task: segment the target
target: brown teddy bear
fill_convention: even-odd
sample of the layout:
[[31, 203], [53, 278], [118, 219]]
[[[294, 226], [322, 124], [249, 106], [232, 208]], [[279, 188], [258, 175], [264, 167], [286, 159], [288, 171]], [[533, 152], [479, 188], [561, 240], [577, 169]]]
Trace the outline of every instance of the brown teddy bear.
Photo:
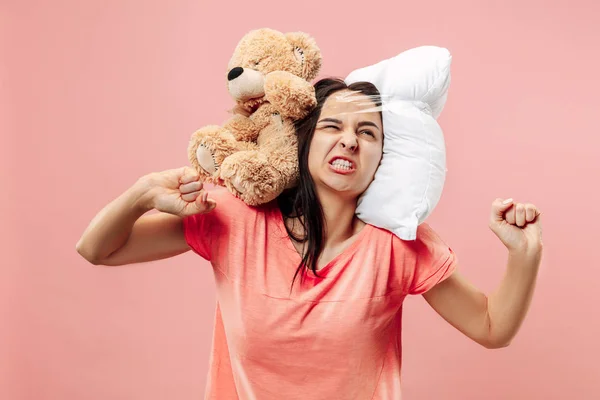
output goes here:
[[188, 149], [188, 157], [203, 181], [225, 186], [235, 195], [249, 205], [259, 205], [273, 200], [285, 189], [295, 186], [298, 176], [297, 141], [293, 122], [305, 117], [316, 104], [314, 89], [310, 82], [318, 73], [321, 66], [321, 53], [313, 38], [303, 32], [283, 33], [267, 28], [252, 31], [245, 35], [238, 44], [229, 63], [227, 76], [229, 93], [236, 100], [235, 115], [222, 126], [211, 125], [201, 128], [192, 135]]

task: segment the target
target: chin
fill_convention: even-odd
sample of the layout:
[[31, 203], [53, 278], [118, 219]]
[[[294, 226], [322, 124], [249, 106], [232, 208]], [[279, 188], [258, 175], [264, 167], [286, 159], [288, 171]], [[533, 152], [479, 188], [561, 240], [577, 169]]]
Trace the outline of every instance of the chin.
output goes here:
[[318, 190], [328, 192], [336, 195], [345, 199], [353, 198], [357, 199], [366, 190], [366, 186], [361, 181], [361, 176], [356, 171], [351, 174], [338, 174], [330, 170], [328, 166], [324, 170], [322, 169], [318, 170], [316, 174], [313, 173], [313, 180]]
[[324, 186], [324, 189], [328, 191], [346, 199], [349, 198], [358, 198], [364, 190], [357, 186], [348, 182], [340, 182], [334, 179], [326, 179], [322, 181], [322, 186]]

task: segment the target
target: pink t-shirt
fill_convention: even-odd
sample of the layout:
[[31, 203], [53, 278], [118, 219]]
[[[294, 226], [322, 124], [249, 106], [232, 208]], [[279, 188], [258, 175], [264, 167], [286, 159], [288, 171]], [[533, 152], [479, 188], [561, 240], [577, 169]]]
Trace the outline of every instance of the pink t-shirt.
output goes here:
[[408, 295], [422, 294], [450, 275], [456, 267], [456, 256], [428, 225], [421, 224], [416, 241], [402, 241], [387, 231], [368, 225], [361, 230], [356, 240], [319, 272], [319, 279], [310, 271], [303, 283], [297, 278], [290, 295], [290, 286], [300, 258], [286, 232], [281, 214], [275, 202], [257, 208], [249, 207], [222, 189], [216, 189], [210, 193], [218, 205], [211, 213], [189, 217], [184, 220], [185, 237], [192, 249], [212, 264], [216, 283], [217, 304], [206, 399], [308, 400], [338, 399], [379, 400], [400, 399], [401, 343], [401, 320], [403, 299]]

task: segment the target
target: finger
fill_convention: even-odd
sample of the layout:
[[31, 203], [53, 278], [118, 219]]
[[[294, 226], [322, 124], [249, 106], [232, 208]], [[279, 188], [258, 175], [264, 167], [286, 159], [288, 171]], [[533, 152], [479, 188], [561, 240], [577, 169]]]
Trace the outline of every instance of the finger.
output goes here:
[[202, 192], [200, 191], [197, 191], [189, 193], [183, 194], [182, 193], [181, 199], [187, 202], [192, 202], [196, 201], [199, 196], [200, 196]]
[[208, 199], [208, 193], [205, 191], [196, 199], [195, 204], [196, 208], [198, 212], [206, 212], [210, 211], [216, 207], [216, 203], [213, 199]]
[[192, 182], [180, 185], [179, 189], [182, 194], [185, 194], [194, 192], [199, 191], [201, 190], [203, 186], [201, 182], [197, 181]]
[[179, 179], [180, 184], [185, 184], [199, 180], [199, 176], [197, 172], [194, 170], [190, 168], [189, 167]]
[[184, 176], [185, 175], [189, 175], [195, 170], [189, 166], [184, 166], [171, 170], [171, 171], [180, 177]]
[[525, 205], [519, 202], [516, 206], [516, 225], [520, 227], [521, 227], [525, 226], [526, 222], [526, 214]]
[[534, 218], [532, 222], [528, 222], [527, 226], [528, 225], [533, 225], [541, 227], [541, 222], [543, 213], [536, 209], [536, 213]]
[[516, 225], [516, 208], [514, 204], [513, 205], [509, 210], [507, 210], [504, 216], [505, 221], [509, 224], [514, 225]]
[[505, 200], [500, 198], [496, 198], [492, 204], [491, 219], [497, 222], [500, 222], [504, 220], [504, 216], [507, 210], [513, 206], [513, 199], [511, 198]]
[[538, 211], [536, 206], [530, 203], [525, 204], [526, 221], [527, 223], [532, 222], [533, 222], [538, 215], [539, 215], [539, 211]]
[[539, 239], [539, 243], [542, 243], [543, 239], [543, 237], [542, 230], [543, 232], [541, 217], [542, 213], [538, 213], [535, 219], [531, 222], [527, 223], [526, 227], [524, 229], [528, 231], [533, 234], [533, 235]]
[[199, 180], [199, 175], [195, 173], [196, 174], [183, 175], [185, 176], [180, 177], [179, 182], [181, 184], [185, 184], [197, 181]]

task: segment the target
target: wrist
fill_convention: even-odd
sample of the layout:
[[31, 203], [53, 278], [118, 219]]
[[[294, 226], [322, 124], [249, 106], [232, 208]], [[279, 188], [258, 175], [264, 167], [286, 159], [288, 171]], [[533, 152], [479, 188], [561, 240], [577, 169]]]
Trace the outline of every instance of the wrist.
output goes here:
[[140, 177], [136, 182], [129, 190], [130, 197], [133, 208], [137, 210], [142, 213], [149, 211], [155, 208], [154, 203], [153, 189], [154, 187], [152, 176], [151, 174]]
[[513, 260], [518, 262], [521, 264], [533, 265], [537, 265], [540, 263], [542, 256], [542, 245], [536, 246], [538, 245], [515, 249], [509, 249], [509, 260]]

